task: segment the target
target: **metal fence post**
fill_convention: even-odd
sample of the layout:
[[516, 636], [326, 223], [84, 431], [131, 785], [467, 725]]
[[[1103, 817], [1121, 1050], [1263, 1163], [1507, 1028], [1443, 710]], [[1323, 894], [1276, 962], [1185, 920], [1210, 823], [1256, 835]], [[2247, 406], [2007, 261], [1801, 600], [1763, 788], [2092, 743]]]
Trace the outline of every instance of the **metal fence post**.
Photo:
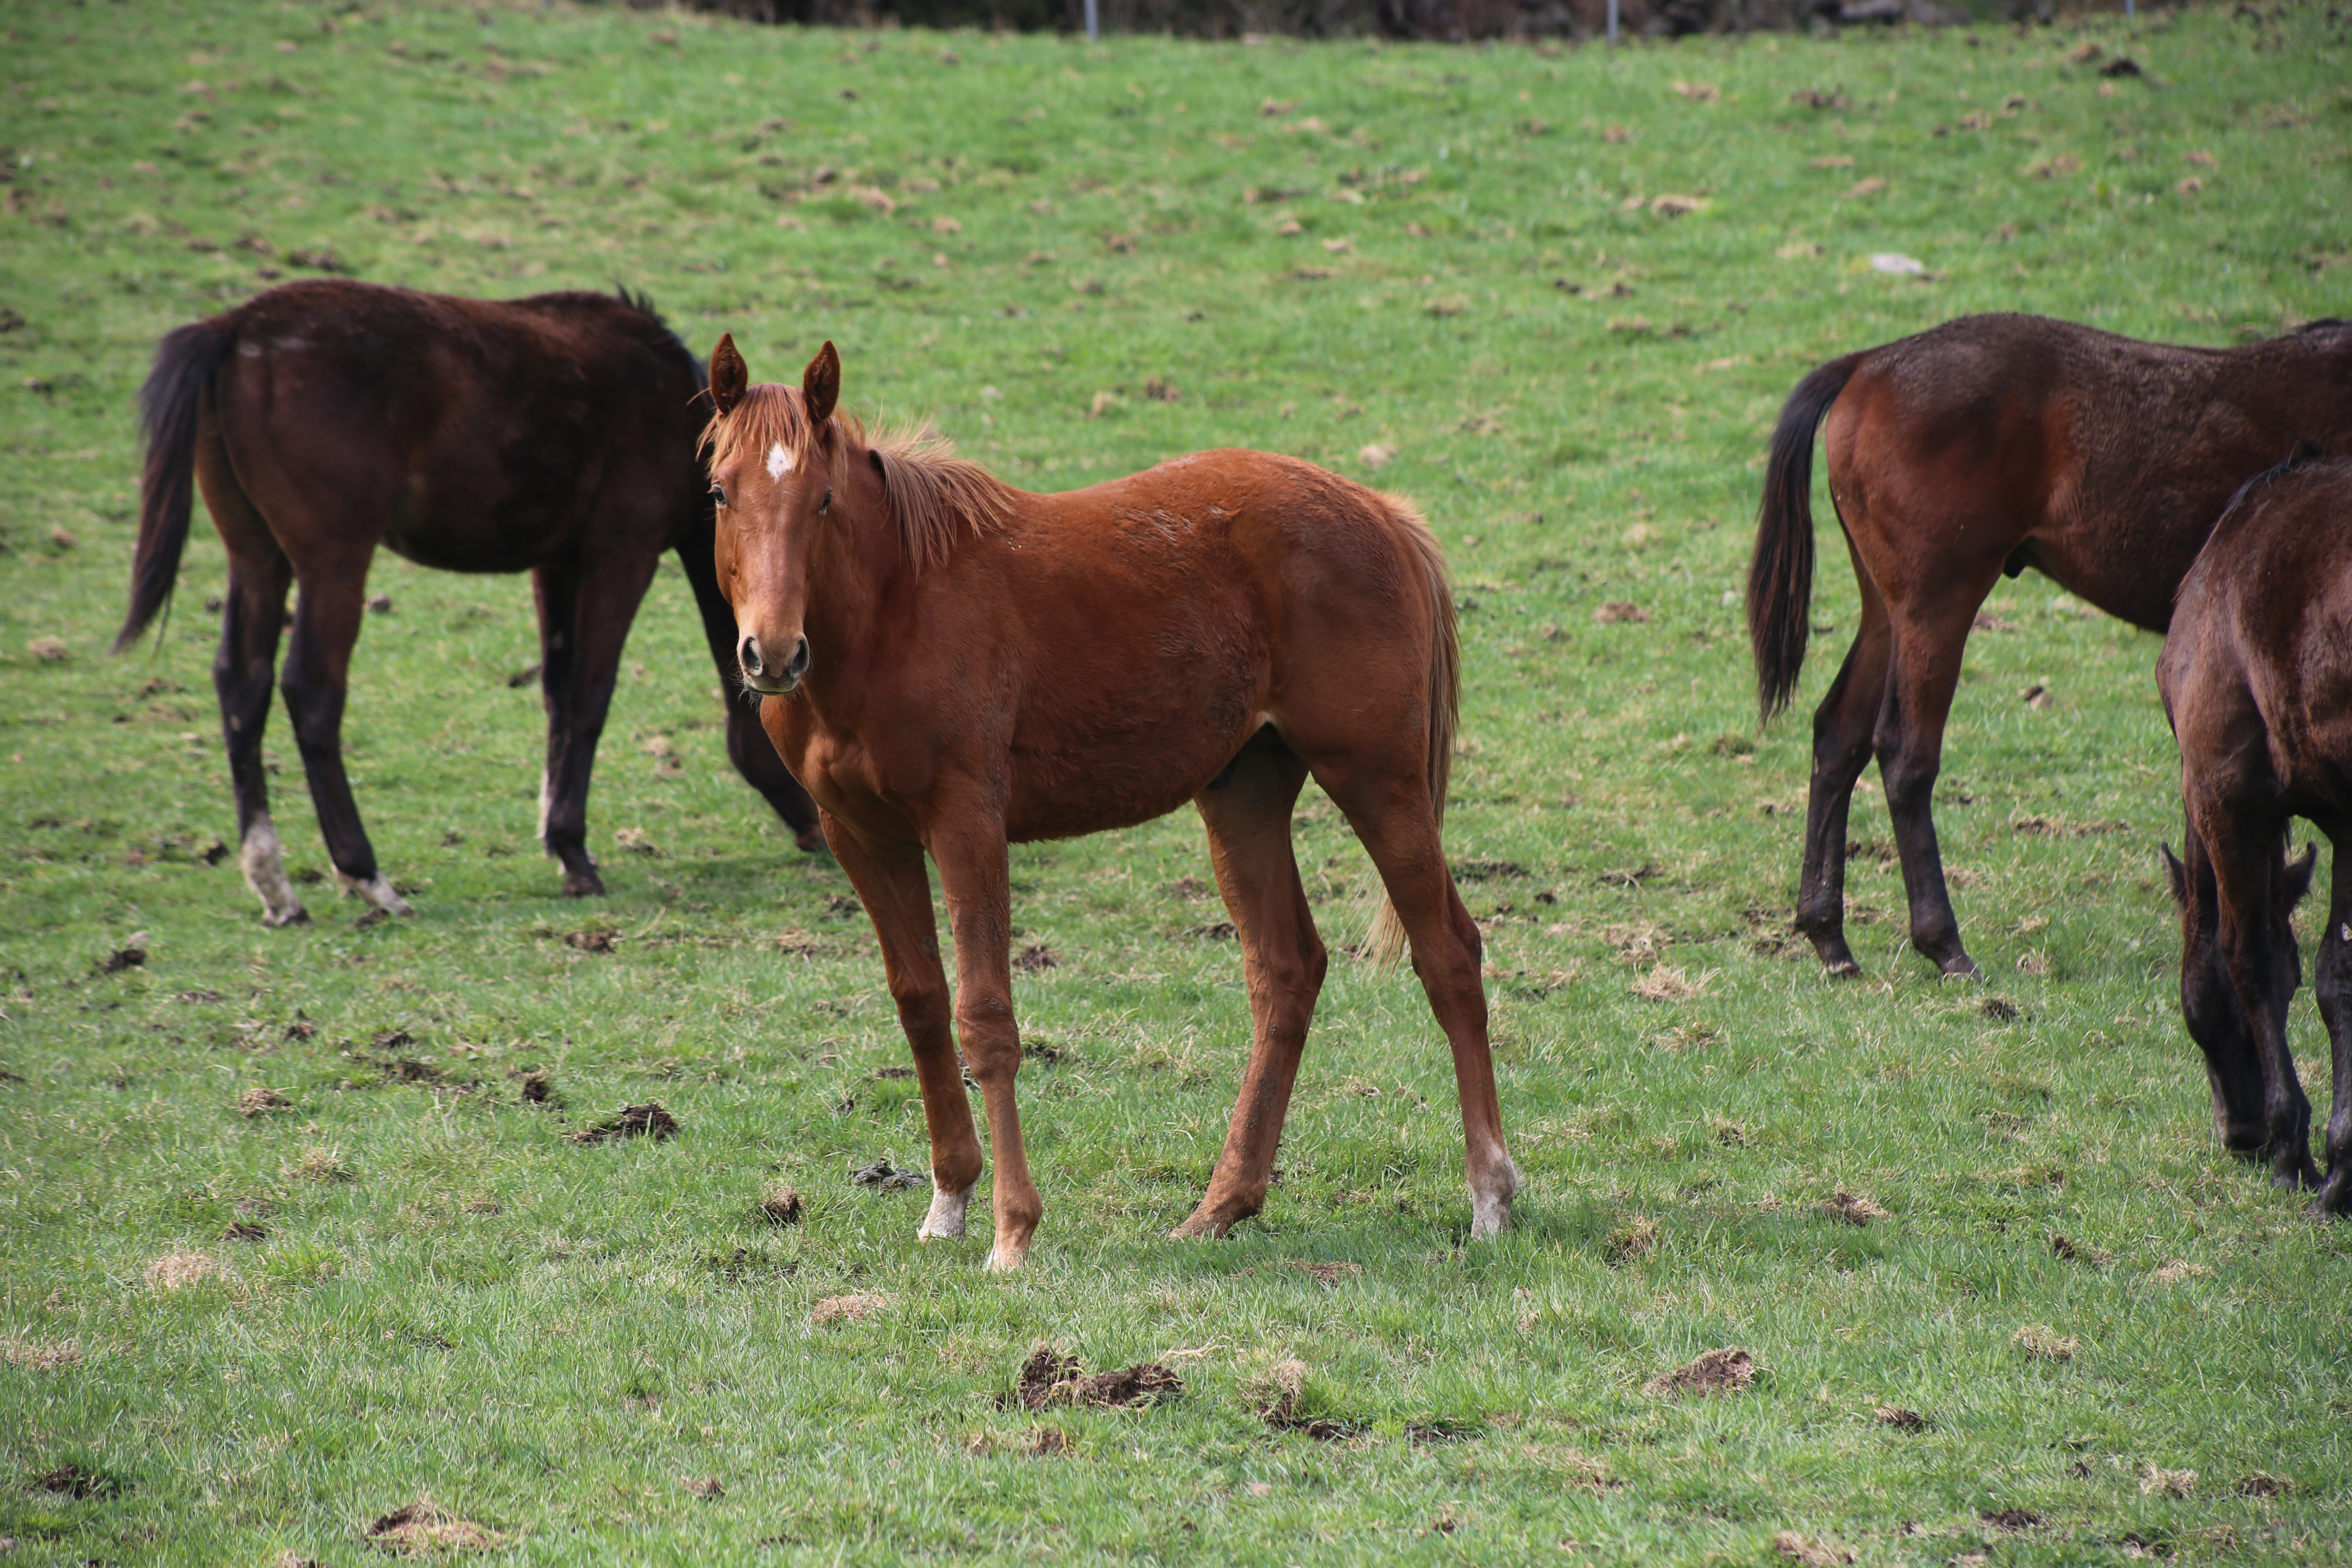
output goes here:
[[1098, 0], [1085, 0], [1084, 9], [1087, 36], [1090, 43], [1099, 43], [1099, 10]]
[[1620, 21], [1620, 0], [1608, 0], [1607, 8], [1606, 34], [1608, 44], [1614, 45], [1619, 41]]

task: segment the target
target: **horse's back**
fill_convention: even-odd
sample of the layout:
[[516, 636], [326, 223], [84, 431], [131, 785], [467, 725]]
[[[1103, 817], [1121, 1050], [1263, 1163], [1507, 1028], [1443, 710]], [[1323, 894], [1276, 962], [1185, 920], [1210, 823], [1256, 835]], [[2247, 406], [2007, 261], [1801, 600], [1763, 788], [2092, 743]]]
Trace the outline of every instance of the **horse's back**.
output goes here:
[[2352, 808], [2352, 461], [2299, 456], [2247, 484], [2217, 526], [2182, 584], [2158, 675], [2193, 787], [2229, 793], [2257, 780], [2290, 813], [2326, 817]]
[[646, 529], [667, 534], [693, 482], [698, 377], [691, 355], [646, 308], [597, 293], [564, 292], [501, 302], [436, 295], [341, 280], [317, 280], [271, 289], [221, 319], [236, 334], [236, 351], [215, 392], [215, 417], [239, 479], [276, 528], [306, 498], [336, 495], [346, 524], [425, 564], [461, 570], [519, 571], [587, 544], [607, 526], [599, 514], [660, 514]]

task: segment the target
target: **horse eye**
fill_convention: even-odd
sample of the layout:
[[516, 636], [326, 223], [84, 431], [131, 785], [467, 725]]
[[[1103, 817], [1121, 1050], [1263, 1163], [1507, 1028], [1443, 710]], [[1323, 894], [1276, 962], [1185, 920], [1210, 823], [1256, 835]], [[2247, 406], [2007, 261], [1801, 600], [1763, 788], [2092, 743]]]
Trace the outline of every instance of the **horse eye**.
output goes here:
[[818, 509], [819, 512], [823, 513], [828, 510], [833, 498], [833, 489], [829, 487], [825, 492]]
[[710, 498], [719, 505], [723, 506], [727, 504], [727, 496], [722, 483], [714, 481], [709, 493]]

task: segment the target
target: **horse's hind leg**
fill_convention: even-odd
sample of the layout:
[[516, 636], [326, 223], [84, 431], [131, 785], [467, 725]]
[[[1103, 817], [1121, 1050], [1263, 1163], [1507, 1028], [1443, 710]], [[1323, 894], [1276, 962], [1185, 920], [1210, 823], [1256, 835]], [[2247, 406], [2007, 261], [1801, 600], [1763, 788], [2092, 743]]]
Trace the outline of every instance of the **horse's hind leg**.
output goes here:
[[1853, 975], [1860, 971], [1843, 935], [1845, 858], [1844, 849], [1853, 789], [1870, 758], [1872, 732], [1882, 705], [1886, 676], [1888, 629], [1885, 607], [1857, 557], [1854, 563], [1863, 600], [1860, 628], [1838, 674], [1814, 715], [1812, 772], [1808, 794], [1804, 848], [1796, 917], [1797, 928], [1810, 939], [1827, 971], [1833, 975]]
[[290, 563], [224, 465], [199, 459], [199, 472], [211, 512], [228, 549], [228, 573], [220, 641], [213, 670], [237, 816], [241, 866], [248, 885], [264, 903], [266, 926], [276, 927], [306, 922], [309, 916], [284, 869], [281, 846], [269, 813], [262, 743], [269, 711], [277, 656], [285, 623], [285, 602], [292, 576]]
[[1178, 1237], [1223, 1235], [1231, 1226], [1261, 1211], [1268, 1189], [1273, 1163], [1327, 961], [1297, 871], [1291, 838], [1291, 811], [1307, 773], [1305, 764], [1286, 746], [1271, 738], [1246, 745], [1223, 785], [1203, 792], [1195, 801], [1206, 826], [1219, 887], [1241, 940], [1253, 1024], [1252, 1050], [1223, 1150], [1206, 1192], [1193, 1214], [1172, 1234]]
[[534, 571], [534, 588], [541, 630], [543, 703], [549, 724], [547, 757], [541, 789], [540, 834], [547, 852], [564, 867], [566, 897], [598, 896], [605, 891], [586, 843], [585, 808], [594, 756], [607, 714], [628, 629], [653, 574], [658, 556], [649, 551], [615, 553], [584, 568], [548, 566]]
[[1982, 973], [1964, 948], [1950, 901], [1932, 813], [1932, 795], [1940, 767], [1941, 746], [1971, 622], [1999, 571], [1997, 561], [1980, 581], [1956, 574], [1938, 583], [1931, 600], [1920, 595], [1903, 606], [1895, 621], [1887, 689], [1874, 736], [1905, 880], [1912, 944], [1947, 976], [1975, 977]]
[[1372, 859], [1410, 941], [1412, 963], [1452, 1048], [1464, 1123], [1474, 1237], [1492, 1236], [1505, 1228], [1520, 1179], [1505, 1144], [1488, 1037], [1481, 937], [1459, 895], [1445, 860], [1426, 782], [1417, 773], [1373, 775], [1318, 763], [1315, 777], [1344, 812]]
[[2347, 866], [2343, 841], [2331, 835], [2331, 892], [2326, 928], [2315, 963], [2315, 994], [2330, 1038], [2333, 1062], [2332, 1107], [2326, 1131], [2327, 1174], [2311, 1211], [2315, 1215], [2352, 1216], [2352, 868]]
[[347, 697], [350, 661], [363, 612], [365, 553], [343, 571], [299, 574], [299, 595], [280, 683], [331, 859], [342, 891], [357, 893], [377, 908], [392, 914], [409, 914], [409, 907], [379, 871], [373, 847], [359, 816], [341, 753], [341, 726]]

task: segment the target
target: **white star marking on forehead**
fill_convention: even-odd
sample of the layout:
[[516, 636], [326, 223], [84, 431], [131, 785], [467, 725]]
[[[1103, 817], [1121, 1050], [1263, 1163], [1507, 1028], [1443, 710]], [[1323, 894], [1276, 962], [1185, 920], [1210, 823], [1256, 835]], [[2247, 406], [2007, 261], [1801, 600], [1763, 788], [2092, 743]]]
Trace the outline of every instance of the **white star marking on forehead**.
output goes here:
[[794, 466], [794, 459], [780, 441], [772, 445], [767, 457], [766, 468], [772, 479], [779, 479]]

